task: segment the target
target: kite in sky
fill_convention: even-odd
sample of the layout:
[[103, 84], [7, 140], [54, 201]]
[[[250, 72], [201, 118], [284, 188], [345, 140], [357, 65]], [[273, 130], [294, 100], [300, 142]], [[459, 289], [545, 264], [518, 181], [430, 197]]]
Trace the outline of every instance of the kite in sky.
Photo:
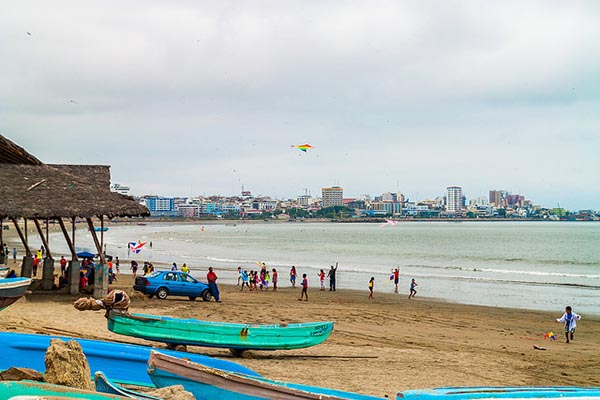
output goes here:
[[302, 144], [300, 145], [292, 145], [289, 147], [294, 147], [304, 152], [307, 152], [308, 149], [311, 149], [315, 147], [309, 144]]

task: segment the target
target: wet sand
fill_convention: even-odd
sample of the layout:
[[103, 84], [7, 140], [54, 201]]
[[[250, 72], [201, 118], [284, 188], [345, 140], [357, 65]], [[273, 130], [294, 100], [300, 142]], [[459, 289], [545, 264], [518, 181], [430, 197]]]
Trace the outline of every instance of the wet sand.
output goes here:
[[[391, 286], [375, 288], [375, 300], [367, 300], [368, 290], [360, 291], [340, 290], [332, 292], [309, 288], [309, 302], [298, 302], [300, 289], [290, 289], [286, 281], [279, 292], [240, 293], [239, 287], [220, 284], [223, 303], [190, 301], [186, 298], [170, 297], [166, 300], [149, 299], [131, 290], [131, 276], [121, 275], [114, 287], [126, 289], [132, 296], [131, 312], [220, 321], [254, 323], [290, 323], [333, 320], [336, 326], [329, 339], [322, 344], [311, 348], [291, 351], [254, 352], [251, 359], [234, 358], [227, 350], [194, 347], [188, 350], [239, 362], [272, 379], [322, 386], [380, 396], [394, 396], [397, 391], [445, 386], [506, 385], [600, 385], [600, 319], [582, 317], [573, 343], [566, 345], [562, 326], [554, 321], [562, 315], [562, 309], [552, 313], [453, 304], [418, 298], [409, 301], [404, 294], [381, 293], [378, 289], [390, 292]], [[42, 293], [36, 292], [27, 296], [0, 313], [0, 330], [7, 331], [69, 335], [88, 338], [114, 340], [141, 344], [149, 342], [114, 334], [107, 330], [103, 312], [77, 311], [71, 304], [80, 296], [60, 295], [55, 292]], [[557, 335], [558, 341], [544, 340], [543, 335], [551, 330]], [[545, 347], [546, 351], [534, 350], [534, 345]]]

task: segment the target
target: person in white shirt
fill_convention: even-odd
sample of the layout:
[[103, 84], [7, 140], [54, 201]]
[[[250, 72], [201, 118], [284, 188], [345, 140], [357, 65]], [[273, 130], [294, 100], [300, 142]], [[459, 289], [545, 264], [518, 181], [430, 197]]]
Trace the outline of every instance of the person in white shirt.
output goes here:
[[559, 323], [561, 322], [565, 322], [565, 329], [566, 343], [569, 343], [573, 338], [577, 323], [576, 321], [581, 319], [581, 316], [573, 312], [571, 306], [567, 306], [565, 309], [565, 312], [562, 317], [555, 321]]

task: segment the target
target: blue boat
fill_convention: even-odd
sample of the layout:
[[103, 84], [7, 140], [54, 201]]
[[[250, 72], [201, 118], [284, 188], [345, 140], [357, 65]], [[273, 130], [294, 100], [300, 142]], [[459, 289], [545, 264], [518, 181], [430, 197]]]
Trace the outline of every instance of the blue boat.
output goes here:
[[600, 398], [600, 387], [537, 387], [525, 386], [523, 387], [448, 387], [425, 390], [410, 390], [397, 393], [397, 400], [450, 400], [485, 399], [533, 399], [531, 398], [546, 399], [579, 398]]
[[26, 292], [32, 280], [28, 278], [19, 277], [17, 278], [8, 278], [0, 279], [0, 310], [2, 310], [15, 302], [21, 298]]
[[148, 374], [157, 387], [163, 387], [175, 385], [181, 385], [199, 400], [210, 400], [217, 399], [240, 400], [272, 399], [289, 400], [307, 399], [338, 400], [346, 399], [353, 400], [381, 400], [381, 398], [337, 390], [276, 381], [210, 367], [187, 360], [178, 358], [152, 351], [148, 363]]
[[[147, 346], [65, 337], [18, 333], [0, 332], [0, 371], [13, 367], [23, 367], [45, 372], [44, 356], [52, 338], [57, 338], [64, 341], [75, 340], [80, 344], [87, 359], [92, 372], [104, 370], [113, 381], [124, 384], [155, 387], [146, 372], [146, 365], [152, 348]], [[256, 376], [261, 376], [253, 371], [239, 364], [198, 354], [168, 350], [163, 351], [174, 357], [184, 357], [201, 364], [230, 371], [239, 372]]]

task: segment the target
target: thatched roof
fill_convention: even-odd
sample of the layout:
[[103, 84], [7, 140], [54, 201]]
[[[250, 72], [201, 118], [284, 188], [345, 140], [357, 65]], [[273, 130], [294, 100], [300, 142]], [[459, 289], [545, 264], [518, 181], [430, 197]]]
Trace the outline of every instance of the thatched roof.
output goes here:
[[0, 163], [15, 164], [22, 164], [39, 165], [43, 163], [34, 156], [29, 153], [22, 148], [6, 138], [0, 134]]
[[110, 191], [110, 174], [108, 166], [37, 165], [0, 164], [0, 217], [52, 218], [67, 217], [92, 217], [104, 215], [110, 218], [118, 216], [145, 216], [149, 215], [147, 208], [139, 204], [131, 198]]
[[39, 218], [84, 217], [106, 216], [110, 218], [118, 216], [150, 216], [147, 208], [137, 203], [133, 198], [115, 193], [110, 191], [110, 167], [94, 165], [46, 165], [0, 134], [0, 218], [12, 217]]

